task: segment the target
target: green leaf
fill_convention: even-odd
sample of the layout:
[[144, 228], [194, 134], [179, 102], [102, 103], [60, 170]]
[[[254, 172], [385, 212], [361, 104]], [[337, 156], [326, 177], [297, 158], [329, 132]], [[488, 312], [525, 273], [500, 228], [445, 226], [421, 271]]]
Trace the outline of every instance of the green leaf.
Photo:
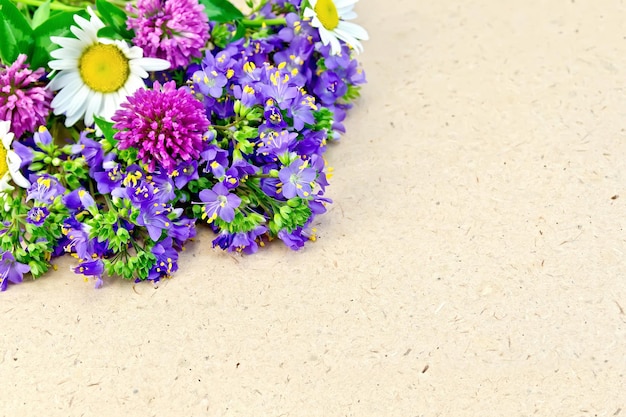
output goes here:
[[[34, 49], [30, 61], [32, 68], [47, 67], [48, 63], [51, 59], [50, 54], [53, 50], [59, 47], [50, 41], [50, 36], [73, 37], [69, 28], [75, 24], [74, 17], [76, 13], [68, 12], [59, 12], [46, 20], [36, 27], [32, 35], [34, 42]], [[80, 15], [86, 15], [86, 12], [81, 12]]]
[[117, 142], [113, 137], [117, 130], [113, 128], [114, 122], [109, 122], [99, 117], [95, 116], [94, 118], [96, 126], [100, 128], [105, 138], [109, 143], [113, 147], [115, 147]]
[[10, 64], [14, 62], [20, 53], [24, 53], [30, 56], [30, 51], [33, 42], [32, 35], [33, 31], [22, 13], [9, 0], [0, 0], [0, 60], [6, 64]]
[[124, 39], [113, 27], [107, 26], [102, 28], [97, 32], [98, 37], [100, 37], [112, 39]]
[[231, 42], [237, 41], [238, 40], [244, 37], [246, 33], [246, 27], [245, 25], [238, 22], [236, 22], [236, 30], [232, 38], [231, 37]]
[[205, 9], [205, 13], [208, 17], [210, 21], [222, 23], [231, 22], [243, 19], [244, 17], [243, 13], [235, 6], [227, 0], [199, 0], [200, 4], [204, 5]]
[[31, 25], [33, 29], [37, 27], [49, 18], [50, 14], [50, 0], [48, 0], [40, 6], [36, 10], [33, 15]]
[[109, 2], [101, 0], [96, 0], [96, 8], [98, 13], [106, 24], [110, 26], [125, 39], [130, 39], [134, 36], [132, 31], [129, 31], [126, 26], [127, 16], [125, 12], [113, 4]]

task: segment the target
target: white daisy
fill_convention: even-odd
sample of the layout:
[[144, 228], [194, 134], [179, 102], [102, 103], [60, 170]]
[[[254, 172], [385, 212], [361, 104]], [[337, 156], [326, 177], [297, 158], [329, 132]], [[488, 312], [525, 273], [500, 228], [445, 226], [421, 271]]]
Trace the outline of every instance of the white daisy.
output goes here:
[[29, 181], [24, 177], [20, 171], [20, 166], [22, 162], [21, 158], [11, 149], [11, 145], [14, 138], [14, 134], [10, 130], [11, 121], [0, 121], [0, 138], [1, 142], [0, 147], [0, 196], [6, 192], [14, 189], [13, 185], [10, 183], [11, 181], [16, 185], [23, 188], [28, 188], [30, 185]]
[[61, 47], [51, 52], [51, 56], [56, 59], [49, 62], [49, 67], [59, 71], [49, 83], [49, 88], [54, 91], [60, 90], [51, 104], [55, 115], [66, 114], [65, 126], [71, 126], [83, 117], [86, 126], [91, 126], [94, 122], [94, 115], [109, 120], [124, 101], [138, 89], [144, 87], [143, 78], [148, 77], [148, 72], [169, 69], [169, 61], [155, 58], [144, 58], [142, 49], [136, 46], [130, 47], [123, 41], [98, 38], [97, 31], [106, 26], [89, 7], [90, 21], [77, 15], [73, 18], [79, 27], [71, 26], [70, 30], [77, 38], [51, 37], [52, 42], [57, 44]]
[[343, 41], [359, 53], [363, 51], [363, 47], [359, 40], [368, 40], [369, 38], [367, 31], [359, 25], [346, 21], [358, 17], [353, 10], [355, 3], [359, 0], [309, 0], [310, 7], [305, 8], [304, 12], [304, 16], [310, 18], [312, 26], [318, 29], [323, 45], [331, 44], [331, 55], [338, 55], [341, 51], [341, 46], [339, 40]]

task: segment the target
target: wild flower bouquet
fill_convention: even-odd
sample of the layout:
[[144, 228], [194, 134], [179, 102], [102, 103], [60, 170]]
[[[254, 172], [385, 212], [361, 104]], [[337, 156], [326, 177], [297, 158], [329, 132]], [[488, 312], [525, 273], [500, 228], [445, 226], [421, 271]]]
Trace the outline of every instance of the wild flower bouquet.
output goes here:
[[342, 122], [366, 78], [354, 57], [362, 48], [360, 41], [368, 38], [365, 30], [352, 22], [356, 0], [249, 0], [246, 15], [226, 0], [192, 0], [80, 1], [0, 0], [0, 206], [0, 289], [22, 281], [26, 273], [37, 279], [51, 267], [51, 259], [68, 252], [78, 259], [73, 271], [102, 285], [104, 276], [155, 282], [177, 270], [178, 253], [195, 234], [196, 224], [205, 223], [217, 234], [212, 245], [228, 251], [253, 253], [266, 242], [277, 238], [296, 251], [315, 236], [311, 221], [324, 212], [330, 200], [323, 196], [331, 173], [323, 156], [328, 143], [345, 131]]

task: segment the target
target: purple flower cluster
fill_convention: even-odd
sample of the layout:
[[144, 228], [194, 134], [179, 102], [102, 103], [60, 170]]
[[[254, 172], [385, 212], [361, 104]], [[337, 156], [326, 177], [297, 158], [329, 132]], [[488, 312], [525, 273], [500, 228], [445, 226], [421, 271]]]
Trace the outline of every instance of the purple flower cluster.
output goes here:
[[[113, 227], [116, 236], [124, 235], [135, 241], [134, 246], [143, 242], [144, 248], [150, 248], [151, 255], [155, 259], [146, 278], [157, 282], [161, 277], [168, 276], [177, 269], [178, 252], [186, 241], [195, 236], [194, 221], [184, 215], [182, 209], [173, 207], [172, 202], [176, 200], [176, 192], [198, 176], [195, 162], [190, 163], [182, 161], [169, 172], [163, 170], [147, 171], [136, 164], [127, 165], [117, 159], [114, 153], [105, 153], [101, 143], [83, 135], [76, 148], [77, 156], [83, 156], [89, 168], [89, 174], [97, 186], [97, 192], [102, 195], [111, 196], [109, 203], [109, 213], [115, 213], [110, 219], [114, 222]], [[116, 253], [109, 239], [103, 239], [101, 233], [92, 233], [89, 226], [78, 219], [86, 210], [98, 213], [93, 197], [85, 189], [79, 189], [65, 195], [63, 202], [69, 208], [70, 216], [66, 222], [68, 226], [64, 231], [65, 250], [75, 252], [81, 263], [76, 272], [85, 275], [97, 275], [89, 271], [99, 271], [98, 275], [102, 275], [102, 268], [91, 265], [94, 260], [108, 258]], [[146, 235], [142, 235], [140, 230], [144, 230]]]
[[[270, 31], [266, 38], [239, 40], [222, 49], [207, 52], [199, 67], [191, 67], [188, 73], [193, 83], [193, 90], [202, 101], [212, 125], [213, 135], [210, 148], [201, 155], [199, 170], [215, 181], [211, 189], [203, 189], [198, 196], [203, 205], [201, 218], [208, 222], [218, 234], [213, 244], [229, 251], [254, 252], [263, 236], [278, 237], [292, 249], [300, 249], [306, 240], [316, 238], [310, 226], [315, 216], [326, 211], [325, 206], [330, 200], [323, 196], [327, 182], [324, 154], [329, 139], [335, 139], [345, 130], [342, 124], [350, 104], [350, 89], [365, 82], [364, 74], [346, 46], [342, 54], [330, 56], [330, 48], [318, 44], [319, 34], [305, 21], [300, 21], [295, 13], [287, 16], [287, 27], [275, 32]], [[243, 118], [246, 130], [245, 138], [240, 130]], [[241, 197], [250, 194], [257, 196], [245, 201]], [[272, 17], [271, 10], [264, 8], [267, 17]]]
[[205, 46], [209, 38], [209, 28], [208, 19], [204, 11], [204, 6], [199, 4], [197, 0], [138, 0], [137, 6], [128, 5], [127, 10], [138, 17], [129, 17], [127, 21], [128, 29], [135, 30], [134, 44], [142, 48], [146, 56], [164, 59], [170, 62], [172, 68], [187, 66], [192, 58], [201, 58], [201, 49]]
[[23, 275], [30, 271], [30, 267], [27, 265], [16, 261], [11, 252], [6, 251], [2, 253], [0, 260], [0, 291], [5, 291], [9, 283], [17, 284], [23, 282]]
[[[9, 120], [17, 139], [10, 146], [20, 160], [19, 170], [30, 184], [2, 195], [0, 217], [0, 291], [22, 280], [27, 272], [37, 279], [51, 267], [50, 258], [69, 252], [78, 260], [72, 270], [102, 286], [106, 275], [155, 282], [176, 272], [182, 246], [196, 234], [195, 223], [202, 220], [216, 233], [212, 247], [249, 254], [276, 238], [295, 251], [303, 247], [307, 241], [316, 239], [315, 220], [332, 200], [325, 196], [329, 174], [325, 154], [327, 147], [345, 131], [343, 121], [366, 78], [348, 45], [323, 45], [318, 24], [302, 17], [309, 2], [298, 0], [263, 0], [248, 17], [237, 12], [229, 2], [197, 0], [139, 0], [126, 7], [128, 17], [125, 26], [115, 5], [98, 11], [120, 37], [134, 37], [130, 53], [135, 54], [142, 48], [145, 56], [166, 59], [173, 65], [171, 71], [151, 74], [152, 86], [134, 91], [111, 118], [95, 117], [96, 130], [74, 126], [60, 130], [58, 117], [49, 113], [52, 94], [46, 87], [45, 69], [30, 70], [23, 54], [11, 65], [0, 65], [0, 120]], [[326, 2], [331, 14], [339, 7], [343, 17], [350, 18], [343, 1]], [[214, 19], [210, 24], [205, 9]]]
[[12, 129], [17, 139], [27, 132], [34, 132], [39, 125], [45, 124], [50, 112], [50, 104], [53, 93], [38, 82], [44, 75], [44, 69], [40, 68], [34, 71], [30, 70], [28, 64], [25, 63], [27, 56], [21, 53], [15, 62], [9, 66], [0, 65], [0, 120], [10, 120]]

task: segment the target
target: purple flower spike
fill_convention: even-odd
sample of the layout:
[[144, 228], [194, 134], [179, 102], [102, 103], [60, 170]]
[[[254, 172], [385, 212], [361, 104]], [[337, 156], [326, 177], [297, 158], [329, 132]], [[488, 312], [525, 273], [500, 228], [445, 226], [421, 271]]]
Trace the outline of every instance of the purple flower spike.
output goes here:
[[167, 216], [167, 215], [171, 210], [171, 208], [165, 204], [161, 203], [155, 203], [147, 202], [142, 207], [139, 215], [137, 218], [137, 224], [146, 228], [151, 239], [156, 242], [160, 239], [163, 231], [171, 227], [171, 222]]
[[212, 223], [218, 216], [226, 222], [231, 222], [234, 218], [235, 212], [234, 210], [241, 204], [241, 199], [236, 195], [231, 193], [225, 185], [221, 183], [217, 183], [211, 190], [206, 189], [201, 191], [199, 194], [200, 199], [205, 203], [202, 218], [207, 220], [208, 223]]
[[42, 226], [46, 219], [50, 213], [49, 209], [46, 207], [34, 207], [29, 210], [26, 219], [28, 223], [32, 224], [37, 227]]
[[296, 141], [297, 133], [291, 133], [286, 130], [280, 132], [270, 131], [265, 132], [260, 135], [260, 139], [262, 140], [262, 145], [256, 150], [260, 154], [269, 154], [274, 156], [278, 156], [289, 151], [290, 146]]
[[23, 282], [23, 275], [30, 271], [30, 267], [27, 265], [16, 261], [11, 252], [5, 251], [0, 258], [0, 291], [6, 291], [9, 282], [16, 284]]
[[51, 144], [53, 140], [52, 136], [46, 127], [42, 125], [43, 126], [39, 126], [38, 131], [34, 133], [34, 134], [33, 138], [36, 144], [40, 146], [46, 146]]
[[282, 183], [282, 193], [285, 198], [290, 199], [296, 196], [303, 198], [308, 198], [313, 190], [311, 184], [315, 179], [317, 174], [315, 169], [309, 168], [307, 163], [298, 158], [289, 165], [279, 171], [279, 178]]
[[155, 263], [149, 272], [148, 280], [156, 282], [162, 277], [169, 276], [178, 269], [177, 261], [178, 259], [178, 254], [172, 246], [172, 238], [167, 238], [154, 246], [151, 253], [157, 258]]
[[63, 196], [62, 200], [65, 206], [71, 210], [78, 211], [95, 206], [96, 204], [91, 194], [81, 187]]
[[207, 50], [206, 57], [203, 61], [203, 69], [195, 72], [192, 77], [195, 88], [203, 94], [216, 98], [220, 98], [223, 93], [223, 88], [227, 83], [228, 81], [226, 76], [215, 68], [215, 59]]
[[78, 267], [73, 267], [71, 270], [77, 274], [81, 274], [85, 276], [92, 276], [96, 278], [95, 288], [101, 288], [104, 283], [102, 276], [104, 272], [104, 262], [100, 259], [93, 259], [95, 260], [85, 261], [81, 262]]
[[97, 259], [89, 261], [81, 262], [79, 266], [72, 268], [73, 272], [89, 276], [101, 276], [104, 272], [104, 265], [102, 259]]
[[313, 92], [319, 97], [322, 103], [329, 104], [333, 104], [347, 93], [347, 86], [339, 76], [334, 71], [324, 71], [317, 80], [313, 88]]
[[56, 178], [48, 174], [44, 174], [39, 176], [36, 181], [32, 182], [28, 190], [27, 201], [32, 199], [38, 202], [46, 204], [52, 203], [57, 196], [62, 195], [65, 191], [65, 189]]
[[263, 86], [263, 92], [265, 95], [274, 99], [279, 108], [286, 109], [298, 95], [298, 88], [294, 86], [289, 75], [278, 70], [269, 70], [267, 75], [269, 83]]

